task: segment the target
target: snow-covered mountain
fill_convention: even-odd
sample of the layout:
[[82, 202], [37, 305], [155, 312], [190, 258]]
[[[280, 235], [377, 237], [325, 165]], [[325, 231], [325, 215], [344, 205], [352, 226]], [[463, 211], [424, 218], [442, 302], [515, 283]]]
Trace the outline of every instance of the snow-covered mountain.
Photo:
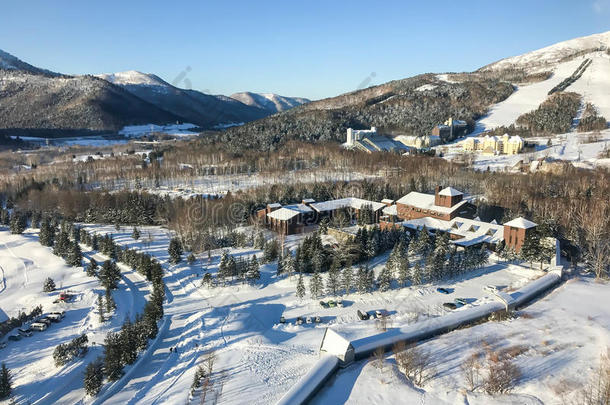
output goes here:
[[[490, 107], [489, 113], [479, 123], [480, 129], [486, 129], [513, 124], [519, 116], [537, 108], [549, 95], [549, 91], [566, 80], [570, 80], [569, 84], [562, 90], [579, 94], [583, 97], [583, 102], [591, 102], [597, 109], [600, 114], [610, 121], [610, 31], [603, 33], [572, 39], [521, 55], [504, 59], [486, 66], [478, 70], [483, 72], [498, 71], [509, 69], [522, 69], [528, 72], [548, 71], [552, 74], [545, 80], [530, 84], [518, 85], [512, 95], [505, 100]], [[576, 71], [586, 62], [586, 67], [581, 74], [574, 76]]]
[[117, 85], [139, 85], [162, 86], [168, 86], [170, 85], [156, 75], [149, 73], [144, 73], [133, 70], [123, 72], [104, 74], [99, 74], [95, 76]]
[[498, 70], [516, 67], [521, 68], [535, 68], [548, 65], [556, 64], [572, 57], [600, 51], [606, 51], [610, 49], [610, 31], [606, 32], [577, 38], [561, 42], [530, 52], [521, 55], [505, 58], [481, 68], [482, 71], [489, 70]]
[[4, 70], [21, 71], [30, 73], [35, 74], [39, 74], [51, 76], [60, 76], [60, 74], [47, 70], [39, 68], [22, 61], [16, 57], [0, 49], [0, 70]]
[[262, 93], [242, 92], [231, 95], [231, 98], [235, 99], [247, 105], [264, 109], [273, 113], [281, 112], [311, 101], [305, 98], [280, 96], [272, 93]]

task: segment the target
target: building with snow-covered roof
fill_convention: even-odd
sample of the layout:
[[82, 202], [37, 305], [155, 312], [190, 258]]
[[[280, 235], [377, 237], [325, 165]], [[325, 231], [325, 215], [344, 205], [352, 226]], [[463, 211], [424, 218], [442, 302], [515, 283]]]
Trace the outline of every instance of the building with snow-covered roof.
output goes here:
[[471, 216], [474, 210], [471, 204], [463, 198], [463, 193], [450, 187], [441, 190], [440, 185], [435, 188], [435, 194], [430, 194], [415, 192], [411, 192], [396, 201], [397, 211], [397, 217], [401, 220], [413, 219], [427, 217], [431, 217], [444, 220], [450, 220], [457, 216]]
[[466, 122], [461, 120], [455, 120], [451, 117], [441, 125], [437, 125], [432, 129], [431, 134], [432, 135], [440, 137], [440, 139], [446, 141], [453, 140], [461, 136], [467, 135], [468, 127]]
[[504, 234], [505, 246], [513, 249], [517, 252], [519, 252], [525, 240], [538, 224], [521, 217], [519, 217], [504, 224]]
[[348, 148], [358, 149], [369, 153], [376, 152], [392, 152], [390, 151], [406, 152], [410, 150], [402, 143], [397, 141], [390, 137], [378, 134], [376, 127], [371, 127], [371, 130], [355, 130], [351, 128], [347, 128], [347, 137], [345, 145]]
[[501, 137], [491, 136], [487, 135], [480, 137], [472, 137], [465, 140], [461, 143], [462, 148], [466, 151], [481, 152], [488, 155], [507, 154], [516, 154], [521, 153], [524, 147], [524, 140], [520, 137], [516, 135], [512, 136], [505, 134]]

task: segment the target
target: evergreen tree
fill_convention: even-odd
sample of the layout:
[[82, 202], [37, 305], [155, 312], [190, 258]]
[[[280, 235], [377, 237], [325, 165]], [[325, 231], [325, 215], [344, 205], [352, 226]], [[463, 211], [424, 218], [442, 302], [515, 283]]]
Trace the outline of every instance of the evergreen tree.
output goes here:
[[15, 211], [10, 219], [10, 223], [9, 228], [11, 233], [14, 234], [22, 234], [26, 228], [27, 225], [26, 218], [23, 214], [16, 212]]
[[310, 279], [310, 294], [311, 298], [315, 299], [319, 297], [321, 295], [323, 288], [323, 284], [322, 279], [320, 273], [316, 270], [315, 270]]
[[255, 282], [260, 279], [260, 267], [257, 259], [255, 255], [252, 255], [251, 259], [247, 265], [248, 271], [247, 269], [246, 277], [249, 283], [251, 283]]
[[45, 217], [41, 224], [39, 237], [41, 245], [50, 247], [54, 245], [54, 241], [55, 229], [51, 224], [49, 219]]
[[350, 261], [342, 271], [342, 287], [346, 294], [350, 294], [353, 286], [353, 272], [351, 264], [351, 262]]
[[234, 256], [230, 255], [229, 256], [227, 264], [227, 273], [229, 277], [233, 280], [233, 279], [237, 274], [237, 264]]
[[398, 259], [397, 272], [397, 279], [398, 283], [401, 287], [405, 287], [409, 279], [409, 262], [408, 257], [405, 253], [404, 256], [400, 256]]
[[305, 294], [305, 287], [302, 273], [299, 273], [296, 289], [296, 296], [300, 299], [304, 298]]
[[361, 264], [358, 268], [357, 273], [357, 289], [359, 293], [363, 293], [367, 292], [368, 288], [368, 272]]
[[82, 252], [80, 246], [78, 242], [74, 241], [74, 242], [69, 243], [66, 260], [67, 264], [73, 267], [78, 267], [82, 265]]
[[256, 249], [260, 249], [262, 250], [265, 246], [265, 239], [264, 235], [262, 231], [259, 231], [256, 236], [254, 240], [254, 248]]
[[221, 257], [218, 269], [217, 277], [223, 284], [226, 283], [226, 279], [230, 276], [228, 269], [228, 264], [229, 260], [228, 253], [227, 251], [223, 251]]
[[109, 332], [104, 341], [104, 371], [107, 378], [111, 381], [117, 381], [123, 374], [123, 360], [122, 362], [123, 355], [122, 342], [118, 333]]
[[367, 292], [372, 292], [374, 288], [375, 284], [375, 277], [373, 269], [369, 269], [367, 264], [365, 268], [366, 274], [366, 286]]
[[519, 256], [521, 259], [530, 263], [530, 268], [532, 268], [534, 262], [539, 258], [540, 254], [540, 235], [536, 228], [527, 231], [525, 239], [521, 248], [519, 252]]
[[131, 235], [134, 240], [139, 240], [141, 235], [141, 234], [138, 228], [136, 227], [134, 227]]
[[119, 334], [119, 338], [121, 342], [122, 356], [122, 364], [133, 364], [137, 358], [138, 348], [138, 343], [136, 326], [130, 320], [129, 316], [127, 316], [122, 326]]
[[105, 320], [104, 312], [105, 314], [103, 300], [101, 295], [98, 295], [97, 302], [97, 306], [98, 310], [99, 318], [100, 323], [103, 323]]
[[332, 262], [327, 275], [326, 290], [328, 294], [335, 296], [337, 295], [340, 289], [340, 265], [338, 257], [336, 257]]
[[87, 266], [86, 270], [86, 274], [91, 277], [95, 277], [97, 274], [98, 265], [95, 259], [93, 258], [91, 258]]
[[187, 263], [192, 266], [195, 263], [196, 259], [195, 255], [191, 252], [187, 257]]
[[4, 362], [3, 362], [0, 369], [0, 399], [4, 399], [8, 398], [11, 394], [12, 390], [12, 374], [10, 370], [6, 366]]
[[275, 239], [271, 239], [265, 243], [264, 248], [263, 259], [265, 263], [269, 263], [277, 259], [278, 255], [279, 246], [277, 240]]
[[393, 273], [391, 267], [387, 265], [387, 262], [386, 264], [381, 271], [377, 279], [377, 282], [381, 291], [388, 291], [391, 287], [391, 283], [393, 279]]
[[183, 252], [182, 244], [178, 238], [172, 238], [169, 245], [168, 251], [170, 258], [170, 263], [174, 264], [178, 264], [181, 260], [181, 259]]
[[99, 248], [99, 239], [97, 235], [98, 234], [93, 234], [91, 238], [91, 242], [90, 247], [91, 245], [92, 250], [97, 251]]
[[49, 277], [45, 279], [43, 286], [43, 292], [50, 292], [55, 291], [56, 287], [54, 280], [51, 278]]
[[59, 234], [55, 242], [53, 252], [55, 255], [63, 258], [66, 257], [69, 250], [70, 245], [70, 241], [68, 235], [64, 230], [60, 230]]
[[104, 373], [103, 370], [103, 362], [101, 357], [99, 357], [90, 363], [89, 363], [85, 371], [84, 380], [84, 388], [87, 395], [92, 396], [96, 396], [99, 392], [103, 384]]
[[103, 264], [99, 272], [99, 278], [102, 285], [106, 288], [112, 289], [116, 289], [121, 276], [120, 270], [115, 262], [111, 260], [106, 260]]
[[112, 295], [111, 290], [107, 287], [105, 290], [105, 308], [107, 313], [110, 313], [116, 309], [116, 304]]
[[413, 272], [412, 279], [413, 285], [417, 285], [421, 284], [423, 280], [423, 276], [421, 267], [418, 261], [415, 266]]

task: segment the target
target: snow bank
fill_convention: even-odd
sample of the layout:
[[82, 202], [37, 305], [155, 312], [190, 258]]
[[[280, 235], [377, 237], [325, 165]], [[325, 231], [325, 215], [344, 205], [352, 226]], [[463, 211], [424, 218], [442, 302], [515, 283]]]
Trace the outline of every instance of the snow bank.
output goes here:
[[355, 351], [355, 358], [358, 360], [368, 358], [376, 349], [381, 347], [388, 351], [396, 343], [401, 341], [412, 342], [427, 339], [436, 335], [447, 332], [465, 324], [471, 323], [484, 318], [497, 311], [502, 311], [505, 307], [501, 302], [492, 302], [471, 308], [462, 311], [454, 312], [444, 316], [430, 319], [410, 325], [400, 329], [393, 330], [380, 334], [352, 341], [352, 345]]
[[339, 367], [339, 360], [336, 356], [328, 354], [321, 357], [305, 376], [302, 377], [277, 403], [277, 405], [296, 405], [303, 404], [310, 400], [313, 396], [322, 386], [326, 381]]

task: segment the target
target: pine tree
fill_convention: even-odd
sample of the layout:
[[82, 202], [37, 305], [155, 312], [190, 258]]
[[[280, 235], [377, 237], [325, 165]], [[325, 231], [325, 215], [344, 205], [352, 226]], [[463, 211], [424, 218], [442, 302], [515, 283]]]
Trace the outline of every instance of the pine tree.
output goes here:
[[116, 381], [123, 375], [122, 346], [120, 337], [118, 333], [109, 332], [104, 341], [104, 371], [107, 378], [111, 381]]
[[139, 240], [141, 235], [141, 234], [138, 228], [136, 227], [134, 227], [131, 235], [134, 240]]
[[375, 277], [373, 269], [369, 269], [367, 264], [365, 268], [366, 274], [366, 286], [367, 292], [372, 292], [374, 288], [375, 284]]
[[249, 283], [251, 283], [255, 282], [260, 279], [260, 267], [257, 259], [255, 255], [252, 255], [251, 259], [247, 265], [248, 271], [247, 269], [246, 277]]
[[342, 271], [342, 279], [341, 281], [342, 287], [346, 294], [350, 294], [353, 286], [353, 272], [351, 262], [346, 265], [346, 266]]
[[361, 264], [358, 268], [357, 273], [357, 289], [359, 293], [363, 293], [367, 292], [368, 288], [368, 272]]
[[328, 294], [335, 296], [337, 295], [340, 289], [340, 265], [338, 257], [336, 257], [332, 262], [327, 275], [326, 290]]
[[302, 273], [299, 273], [296, 289], [296, 296], [300, 299], [304, 298], [305, 294], [305, 287]]
[[423, 279], [422, 271], [421, 267], [419, 263], [416, 263], [415, 267], [414, 268], [412, 277], [412, 281], [414, 285], [418, 285], [422, 283]]
[[66, 261], [67, 264], [73, 267], [78, 267], [82, 265], [82, 252], [80, 246], [78, 242], [74, 241], [74, 242], [69, 243]]
[[262, 231], [259, 231], [256, 236], [254, 240], [254, 248], [257, 249], [263, 249], [265, 246], [265, 239], [264, 235]]
[[59, 234], [56, 240], [54, 245], [53, 254], [62, 258], [67, 256], [68, 250], [70, 246], [70, 241], [68, 235], [65, 231], [60, 230]]
[[222, 283], [226, 283], [226, 279], [229, 277], [228, 268], [228, 263], [229, 259], [227, 251], [223, 251], [221, 257], [218, 269], [217, 276]]
[[50, 292], [55, 291], [56, 287], [54, 280], [51, 278], [49, 277], [45, 279], [43, 286], [43, 292]]
[[0, 369], [0, 399], [4, 399], [8, 398], [11, 394], [12, 390], [12, 374], [10, 370], [6, 366], [4, 362], [3, 362]]
[[278, 256], [279, 245], [276, 239], [271, 239], [265, 243], [264, 248], [263, 259], [265, 263], [269, 263], [276, 260]]
[[391, 287], [391, 283], [393, 279], [393, 273], [391, 267], [387, 265], [387, 262], [386, 264], [381, 271], [377, 279], [377, 282], [381, 291], [388, 291]]
[[39, 238], [41, 245], [51, 247], [54, 243], [54, 239], [55, 229], [51, 224], [49, 219], [45, 217], [41, 224]]
[[104, 307], [103, 300], [101, 295], [98, 295], [97, 302], [97, 306], [98, 310], [99, 318], [100, 323], [103, 323], [105, 320], [104, 311]]
[[116, 263], [111, 260], [106, 260], [103, 264], [99, 273], [99, 278], [101, 283], [105, 288], [116, 289], [121, 276], [120, 271]]
[[315, 299], [319, 297], [322, 293], [323, 285], [322, 279], [320, 273], [316, 270], [315, 270], [310, 279], [310, 294], [311, 298]]
[[3, 225], [9, 225], [11, 220], [10, 215], [10, 211], [9, 213], [8, 209], [1, 209], [0, 214], [0, 221], [2, 224]]
[[86, 270], [86, 274], [91, 277], [95, 277], [97, 274], [98, 265], [95, 259], [93, 258], [91, 258], [87, 266]]
[[26, 228], [27, 224], [25, 216], [23, 214], [16, 212], [15, 211], [10, 219], [10, 223], [9, 227], [12, 234], [22, 234]]
[[170, 263], [174, 264], [178, 264], [182, 259], [183, 250], [182, 245], [179, 239], [177, 238], [172, 238], [169, 245], [168, 250], [168, 251], [170, 258]]
[[104, 373], [103, 372], [103, 362], [101, 357], [99, 357], [87, 365], [85, 372], [84, 379], [84, 388], [87, 395], [92, 396], [96, 396], [99, 392], [103, 384]]
[[405, 287], [409, 279], [409, 261], [406, 254], [398, 258], [397, 271], [397, 281], [401, 287]]
[[116, 304], [113, 297], [110, 289], [106, 287], [105, 294], [105, 308], [107, 313], [110, 313], [116, 309]]

